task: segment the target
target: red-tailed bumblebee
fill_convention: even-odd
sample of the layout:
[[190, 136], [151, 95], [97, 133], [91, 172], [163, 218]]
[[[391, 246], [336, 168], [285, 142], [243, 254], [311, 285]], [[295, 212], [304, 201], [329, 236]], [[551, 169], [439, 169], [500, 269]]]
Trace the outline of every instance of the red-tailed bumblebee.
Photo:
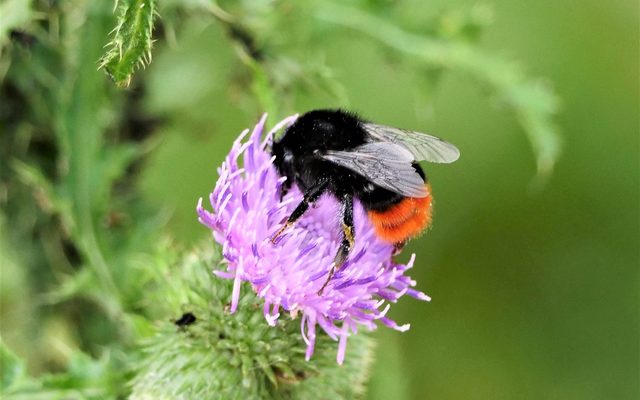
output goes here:
[[300, 116], [271, 147], [278, 173], [287, 178], [282, 187], [283, 197], [294, 182], [304, 194], [304, 198], [288, 218], [285, 224], [272, 238], [274, 242], [284, 230], [293, 225], [322, 194], [329, 192], [341, 203], [342, 241], [334, 260], [334, 264], [320, 294], [335, 272], [346, 261], [353, 246], [356, 233], [353, 222], [353, 199], [357, 198], [365, 209], [378, 237], [401, 248], [406, 241], [420, 234], [430, 225], [433, 200], [427, 178], [417, 161], [450, 163], [458, 159], [459, 151], [455, 146], [437, 137], [417, 132], [370, 123], [351, 113], [341, 110], [315, 110]]

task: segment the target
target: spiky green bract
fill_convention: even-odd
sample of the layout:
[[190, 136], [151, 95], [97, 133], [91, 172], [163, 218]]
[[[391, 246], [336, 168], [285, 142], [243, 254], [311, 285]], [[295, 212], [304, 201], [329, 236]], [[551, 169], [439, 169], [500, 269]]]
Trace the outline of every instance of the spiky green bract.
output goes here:
[[108, 49], [100, 61], [100, 68], [104, 68], [116, 84], [121, 87], [128, 87], [133, 74], [137, 68], [146, 66], [151, 60], [152, 35], [154, 18], [156, 13], [156, 0], [119, 0], [117, 7], [117, 24], [112, 33], [114, 38], [107, 44]]
[[[243, 288], [236, 314], [228, 313], [228, 302], [231, 297], [232, 281], [215, 277], [210, 270], [220, 261], [219, 253], [209, 248], [199, 248], [162, 272], [162, 281], [149, 295], [149, 301], [156, 304], [159, 318], [155, 334], [142, 344], [144, 356], [133, 383], [132, 399], [352, 399], [362, 396], [372, 357], [372, 340], [364, 334], [354, 335], [350, 340], [344, 364], [340, 366], [335, 361], [335, 343], [325, 335], [318, 338], [313, 360], [307, 363], [304, 359], [306, 345], [300, 336], [300, 318], [280, 318], [275, 327], [270, 327], [264, 319], [261, 302], [247, 285]], [[187, 312], [193, 313], [197, 319], [193, 324], [179, 326], [174, 322]]]

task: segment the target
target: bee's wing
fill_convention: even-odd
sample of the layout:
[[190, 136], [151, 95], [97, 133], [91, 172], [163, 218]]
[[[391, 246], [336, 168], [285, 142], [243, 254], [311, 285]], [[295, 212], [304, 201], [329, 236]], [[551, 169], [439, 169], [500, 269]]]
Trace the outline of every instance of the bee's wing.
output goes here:
[[351, 170], [363, 176], [376, 185], [407, 197], [426, 197], [428, 194], [426, 190], [424, 181], [412, 166], [413, 156], [408, 150], [399, 145], [386, 142], [377, 142], [375, 143], [368, 143], [347, 151], [330, 150], [320, 156], [324, 159]]
[[363, 126], [372, 139], [377, 141], [386, 142], [397, 144], [402, 146], [412, 153], [416, 161], [423, 160], [436, 163], [450, 163], [455, 161], [460, 157], [460, 152], [454, 145], [434, 136], [419, 132], [412, 131], [370, 123], [364, 123]]

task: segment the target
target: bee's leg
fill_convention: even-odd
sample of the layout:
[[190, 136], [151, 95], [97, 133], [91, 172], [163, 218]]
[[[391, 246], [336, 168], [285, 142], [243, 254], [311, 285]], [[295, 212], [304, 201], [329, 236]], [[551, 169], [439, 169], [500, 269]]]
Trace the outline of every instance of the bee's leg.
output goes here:
[[292, 180], [288, 179], [283, 182], [281, 187], [280, 188], [280, 202], [282, 202], [284, 197], [285, 197], [291, 187], [291, 181]]
[[287, 219], [285, 223], [271, 238], [271, 242], [274, 243], [283, 232], [294, 224], [307, 210], [310, 204], [314, 202], [323, 194], [327, 187], [329, 182], [327, 180], [323, 180], [316, 185], [310, 188], [306, 191], [302, 200]]
[[398, 242], [394, 244], [394, 251], [392, 254], [393, 256], [397, 255], [401, 253], [403, 249], [406, 244], [406, 241], [401, 241], [403, 242]]
[[334, 260], [333, 265], [325, 282], [318, 292], [318, 295], [322, 295], [323, 291], [333, 277], [335, 273], [345, 262], [354, 246], [355, 240], [355, 231], [353, 217], [353, 198], [352, 194], [347, 194], [342, 197], [342, 238], [340, 246]]

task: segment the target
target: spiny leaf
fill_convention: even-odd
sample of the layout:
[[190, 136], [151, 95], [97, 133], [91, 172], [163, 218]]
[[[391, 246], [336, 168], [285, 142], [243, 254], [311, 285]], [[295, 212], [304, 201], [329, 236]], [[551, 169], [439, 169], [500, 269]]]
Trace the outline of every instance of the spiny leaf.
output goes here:
[[113, 31], [113, 39], [106, 45], [108, 49], [100, 61], [100, 68], [104, 68], [109, 75], [120, 88], [129, 86], [132, 76], [136, 69], [147, 65], [151, 62], [152, 33], [157, 4], [157, 0], [121, 0], [117, 6], [117, 24]]

